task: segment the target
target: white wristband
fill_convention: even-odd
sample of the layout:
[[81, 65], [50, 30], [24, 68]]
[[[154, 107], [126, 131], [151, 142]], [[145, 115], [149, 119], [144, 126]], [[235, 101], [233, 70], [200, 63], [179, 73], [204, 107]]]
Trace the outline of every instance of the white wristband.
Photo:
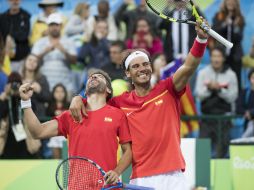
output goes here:
[[198, 42], [203, 44], [207, 43], [207, 39], [202, 39], [198, 37], [200, 36], [197, 36], [196, 39]]
[[21, 100], [21, 109], [30, 108], [31, 108], [32, 104], [31, 106], [31, 99], [25, 101]]

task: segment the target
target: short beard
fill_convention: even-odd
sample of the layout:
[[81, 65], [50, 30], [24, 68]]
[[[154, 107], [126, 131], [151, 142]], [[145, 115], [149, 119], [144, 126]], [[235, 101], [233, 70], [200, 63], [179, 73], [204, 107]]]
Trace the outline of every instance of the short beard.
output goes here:
[[143, 83], [140, 83], [137, 81], [131, 83], [135, 85], [134, 86], [136, 85], [141, 87], [146, 88], [144, 89], [150, 88], [151, 82], [151, 77], [152, 73], [150, 73], [150, 76], [148, 81]]
[[56, 31], [52, 31], [54, 32], [50, 32], [52, 33], [50, 34], [52, 38], [59, 38], [60, 36], [60, 32]]
[[151, 85], [150, 79], [149, 81], [148, 81], [144, 83], [140, 83], [136, 82], [132, 84], [134, 84], [134, 86], [138, 86], [144, 88], [145, 89], [149, 89]]
[[107, 86], [100, 83], [96, 86], [88, 87], [86, 89], [86, 94], [87, 96], [98, 93], [98, 94], [102, 94], [105, 93], [107, 87], [105, 87]]

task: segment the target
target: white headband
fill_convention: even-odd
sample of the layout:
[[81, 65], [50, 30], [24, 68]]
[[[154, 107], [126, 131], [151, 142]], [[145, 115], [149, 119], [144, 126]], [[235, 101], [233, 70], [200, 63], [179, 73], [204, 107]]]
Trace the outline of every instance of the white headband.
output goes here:
[[141, 51], [134, 51], [136, 52], [132, 52], [127, 58], [125, 62], [125, 68], [128, 69], [130, 62], [134, 59], [138, 57], [142, 57], [145, 58], [145, 61], [149, 62], [149, 58], [147, 54]]

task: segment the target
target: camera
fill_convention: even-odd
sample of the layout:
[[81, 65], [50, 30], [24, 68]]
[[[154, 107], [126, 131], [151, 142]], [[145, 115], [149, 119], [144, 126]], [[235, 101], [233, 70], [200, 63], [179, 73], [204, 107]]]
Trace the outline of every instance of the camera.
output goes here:
[[20, 83], [16, 82], [12, 82], [11, 84], [11, 88], [13, 91], [17, 91], [19, 89], [20, 85]]

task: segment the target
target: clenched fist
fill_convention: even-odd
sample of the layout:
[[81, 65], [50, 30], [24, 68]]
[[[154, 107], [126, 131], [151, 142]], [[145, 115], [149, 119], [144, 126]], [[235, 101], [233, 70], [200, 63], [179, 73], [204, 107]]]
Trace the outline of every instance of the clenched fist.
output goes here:
[[22, 85], [21, 85], [19, 89], [19, 93], [22, 100], [24, 101], [28, 100], [32, 97], [33, 93], [34, 89], [33, 91], [33, 87], [30, 83], [26, 83]]

